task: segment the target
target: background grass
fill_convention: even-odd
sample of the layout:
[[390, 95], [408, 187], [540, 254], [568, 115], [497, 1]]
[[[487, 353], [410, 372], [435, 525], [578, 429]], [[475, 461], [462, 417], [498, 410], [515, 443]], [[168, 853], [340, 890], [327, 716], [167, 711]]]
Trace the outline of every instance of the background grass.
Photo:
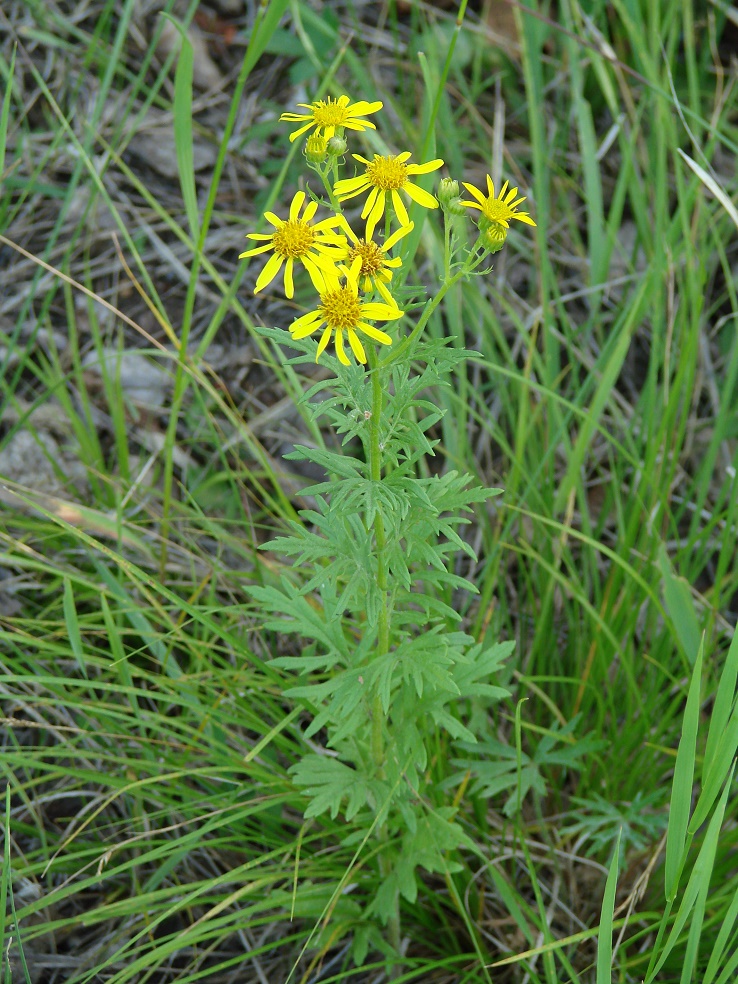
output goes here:
[[[382, 138], [390, 148], [422, 154], [423, 130], [417, 113], [457, 30], [452, 6], [279, 2], [223, 7], [12, 1], [0, 13], [0, 233], [0, 522], [0, 637], [4, 773], [8, 794], [0, 913], [5, 972], [32, 982], [381, 979], [388, 968], [375, 935], [364, 968], [352, 969], [350, 941], [367, 932], [355, 901], [372, 872], [338, 820], [302, 821], [302, 802], [286, 771], [304, 747], [302, 718], [281, 697], [284, 679], [268, 662], [289, 644], [264, 632], [242, 588], [280, 573], [280, 559], [255, 550], [304, 504], [296, 493], [304, 482], [281, 457], [295, 443], [331, 441], [305, 422], [294, 400], [316, 377], [298, 375], [253, 331], [256, 321], [285, 327], [310, 294], [302, 282], [293, 306], [274, 294], [252, 298], [257, 268], [235, 259], [265, 207], [285, 202], [303, 177], [298, 147], [290, 148], [278, 113], [321, 92], [384, 100]], [[428, 328], [480, 353], [450, 389], [432, 395], [445, 409], [437, 466], [469, 469], [506, 492], [467, 532], [479, 555], [477, 599], [454, 598], [474, 635], [517, 642], [506, 683], [514, 695], [473, 753], [435, 735], [439, 803], [458, 802], [475, 849], [458, 875], [434, 879], [403, 915], [407, 981], [732, 981], [738, 964], [735, 758], [737, 645], [728, 654], [736, 612], [736, 302], [734, 217], [686, 155], [731, 199], [736, 183], [735, 17], [720, 3], [561, 0], [555, 4], [479, 4], [465, 14], [438, 107], [435, 149], [456, 179], [510, 178], [528, 198], [538, 229], [513, 231], [490, 276], [450, 292]], [[186, 28], [196, 19], [222, 76], [220, 85], [188, 87], [202, 61], [162, 47], [163, 9]], [[412, 280], [432, 285], [442, 270], [442, 233], [433, 218], [424, 232]], [[146, 158], [164, 133], [181, 171], [164, 174]], [[137, 390], [146, 365], [156, 367], [148, 391]], [[210, 163], [194, 172], [190, 146]]]

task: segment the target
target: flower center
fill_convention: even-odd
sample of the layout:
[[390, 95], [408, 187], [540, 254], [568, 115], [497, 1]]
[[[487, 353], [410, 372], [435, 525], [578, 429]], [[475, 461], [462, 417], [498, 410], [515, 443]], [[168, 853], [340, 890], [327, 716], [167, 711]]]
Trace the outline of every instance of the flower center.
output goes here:
[[379, 246], [372, 241], [368, 242], [361, 238], [355, 245], [351, 247], [346, 263], [350, 267], [357, 256], [361, 257], [362, 263], [360, 273], [361, 276], [366, 276], [373, 277], [380, 271], [384, 263], [384, 256]]
[[407, 165], [399, 161], [394, 157], [383, 157], [375, 154], [373, 162], [367, 165], [367, 177], [374, 186], [384, 190], [394, 190], [402, 188], [407, 180]]
[[320, 126], [339, 126], [344, 124], [347, 118], [346, 106], [339, 104], [338, 100], [334, 100], [329, 98], [326, 102], [321, 100], [313, 104], [312, 109], [314, 121]]
[[321, 295], [321, 312], [324, 316], [329, 327], [335, 330], [353, 329], [361, 319], [361, 304], [357, 296], [347, 287], [341, 287], [337, 290], [333, 290]]
[[274, 251], [284, 257], [300, 257], [308, 253], [313, 245], [315, 238], [314, 230], [305, 222], [288, 220], [278, 229], [273, 233], [273, 243]]
[[507, 220], [513, 215], [513, 211], [500, 199], [495, 198], [493, 199], [487, 199], [482, 210], [485, 217], [495, 224], [502, 220]]

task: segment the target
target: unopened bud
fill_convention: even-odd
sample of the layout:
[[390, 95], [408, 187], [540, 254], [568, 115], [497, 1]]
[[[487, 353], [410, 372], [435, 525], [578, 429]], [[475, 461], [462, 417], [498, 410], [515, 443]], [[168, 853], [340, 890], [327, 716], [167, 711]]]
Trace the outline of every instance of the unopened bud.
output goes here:
[[332, 157], [339, 157], [344, 155], [347, 150], [347, 141], [341, 136], [334, 135], [327, 141], [327, 154]]
[[461, 215], [465, 214], [465, 208], [460, 202], [458, 181], [445, 177], [440, 180], [438, 188], [438, 199], [440, 207], [444, 212], [455, 215]]
[[502, 249], [505, 244], [509, 230], [499, 223], [486, 220], [483, 227], [480, 222], [480, 230], [482, 233], [482, 244], [487, 251], [491, 253], [495, 253]]
[[327, 143], [324, 137], [318, 134], [312, 134], [307, 138], [304, 152], [307, 160], [311, 163], [319, 164], [325, 161], [327, 154]]

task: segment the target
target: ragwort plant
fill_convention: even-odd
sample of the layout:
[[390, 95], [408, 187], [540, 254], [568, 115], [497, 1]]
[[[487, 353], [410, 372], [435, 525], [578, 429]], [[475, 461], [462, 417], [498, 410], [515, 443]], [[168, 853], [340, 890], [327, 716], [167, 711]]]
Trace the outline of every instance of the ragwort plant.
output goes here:
[[[273, 659], [294, 681], [285, 695], [303, 704], [312, 717], [304, 733], [309, 749], [291, 772], [308, 799], [304, 817], [342, 814], [352, 823], [349, 840], [361, 848], [368, 842], [379, 869], [378, 889], [357, 911], [354, 957], [363, 960], [376, 919], [388, 926], [388, 941], [396, 951], [400, 942], [399, 901], [416, 899], [416, 869], [447, 874], [458, 869], [448, 853], [469, 843], [455, 817], [459, 804], [439, 805], [434, 792], [443, 764], [431, 761], [431, 746], [441, 731], [464, 743], [477, 741], [464, 716], [473, 707], [487, 707], [509, 694], [490, 681], [512, 649], [512, 643], [480, 644], [460, 629], [454, 594], [478, 590], [472, 582], [453, 571], [456, 553], [475, 554], [459, 532], [470, 510], [502, 490], [477, 487], [471, 476], [451, 470], [429, 475], [419, 465], [438, 443], [430, 434], [442, 415], [427, 393], [447, 383], [455, 366], [472, 354], [426, 335], [423, 330], [450, 286], [488, 271], [487, 259], [504, 245], [512, 219], [534, 226], [533, 218], [518, 209], [524, 199], [505, 182], [498, 194], [489, 176], [486, 192], [464, 182], [471, 199], [461, 200], [457, 181], [442, 178], [437, 199], [412, 180], [443, 167], [440, 159], [410, 164], [410, 153], [352, 157], [361, 166], [356, 176], [342, 177], [349, 133], [377, 128], [367, 117], [381, 110], [382, 102], [352, 102], [345, 96], [304, 105], [303, 114], [285, 113], [281, 119], [299, 124], [289, 140], [306, 135], [305, 163], [319, 176], [325, 195], [295, 193], [285, 218], [266, 211], [272, 232], [248, 234], [257, 244], [240, 256], [269, 255], [255, 282], [256, 294], [282, 274], [285, 296], [294, 297], [293, 277], [296, 260], [304, 267], [318, 295], [314, 307], [291, 323], [288, 344], [303, 353], [290, 362], [327, 359], [336, 376], [314, 384], [304, 396], [311, 419], [325, 418], [341, 440], [339, 450], [299, 446], [287, 457], [320, 466], [329, 478], [302, 491], [315, 501], [289, 533], [264, 545], [272, 552], [293, 558], [295, 567], [276, 582], [250, 589], [267, 618], [265, 629], [299, 638], [298, 654]], [[405, 286], [410, 237], [415, 227], [406, 204], [420, 205], [423, 216], [440, 205], [445, 217], [445, 260], [443, 281], [423, 303], [424, 289]], [[341, 207], [364, 195], [360, 232], [349, 223]], [[471, 246], [459, 232], [459, 216], [480, 212]], [[261, 329], [279, 345], [286, 341], [282, 329]]]

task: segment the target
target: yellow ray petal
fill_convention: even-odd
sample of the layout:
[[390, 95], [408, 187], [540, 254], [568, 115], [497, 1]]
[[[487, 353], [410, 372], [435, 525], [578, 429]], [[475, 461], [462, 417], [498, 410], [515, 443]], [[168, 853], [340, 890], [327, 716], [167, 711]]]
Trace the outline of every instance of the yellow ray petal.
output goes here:
[[413, 200], [424, 207], [434, 209], [438, 207], [438, 202], [434, 196], [415, 185], [408, 182], [403, 189], [409, 196]]
[[273, 254], [269, 259], [257, 279], [254, 290], [254, 294], [258, 293], [276, 277], [284, 261], [284, 257], [278, 254]]
[[351, 329], [348, 329], [348, 338], [350, 346], [358, 362], [365, 364], [367, 363], [367, 357], [364, 349], [355, 331]]

